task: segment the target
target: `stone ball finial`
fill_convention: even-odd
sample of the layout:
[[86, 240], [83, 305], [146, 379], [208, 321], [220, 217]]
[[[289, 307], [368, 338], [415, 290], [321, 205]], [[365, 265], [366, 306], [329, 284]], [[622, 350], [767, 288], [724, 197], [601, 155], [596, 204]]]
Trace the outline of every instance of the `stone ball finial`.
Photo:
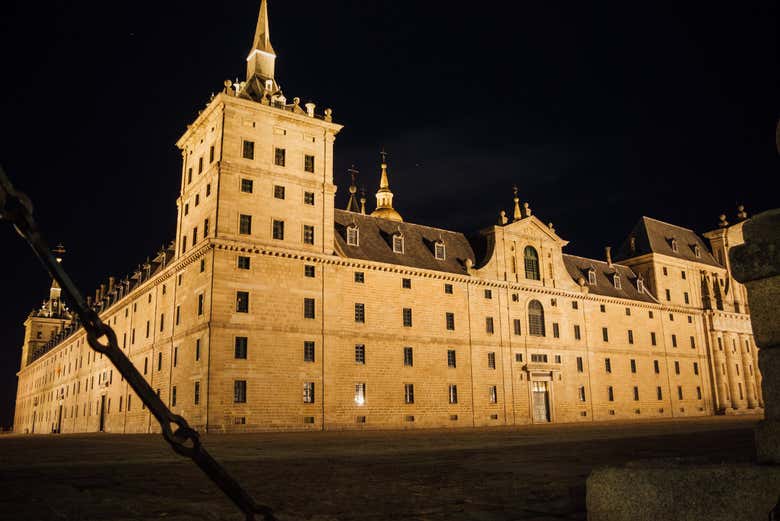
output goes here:
[[550, 222], [548, 223], [548, 227], [553, 233], [555, 232], [555, 228], [552, 222]]
[[744, 205], [741, 204], [737, 206], [737, 217], [739, 220], [743, 220], [747, 219], [747, 213], [746, 213]]
[[468, 257], [465, 261], [465, 265], [467, 269], [467, 270], [471, 270], [473, 267], [473, 261], [469, 258]]
[[502, 209], [499, 213], [499, 224], [503, 225], [507, 224], [508, 220], [508, 218], [506, 216], [506, 212], [503, 210]]
[[330, 108], [326, 108], [324, 111], [324, 119], [329, 122], [332, 121], [332, 109]]
[[586, 282], [584, 277], [580, 276], [577, 281], [578, 285], [582, 287], [583, 285], [584, 287]]
[[721, 214], [719, 217], [719, 221], [718, 226], [722, 228], [724, 228], [728, 226], [729, 224], [727, 220], [726, 221], [726, 216], [725, 214]]
[[530, 217], [532, 215], [532, 211], [528, 202], [524, 202], [523, 205], [524, 213], [526, 217]]

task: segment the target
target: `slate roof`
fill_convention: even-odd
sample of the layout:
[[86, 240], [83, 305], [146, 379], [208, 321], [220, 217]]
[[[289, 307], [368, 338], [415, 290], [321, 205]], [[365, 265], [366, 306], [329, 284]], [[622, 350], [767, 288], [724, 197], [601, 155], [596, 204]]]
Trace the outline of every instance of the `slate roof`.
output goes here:
[[[646, 302], [656, 302], [655, 298], [647, 292], [646, 286], [644, 293], [638, 293], [636, 285], [637, 275], [627, 266], [613, 263], [611, 267], [604, 261], [575, 256], [563, 253], [564, 264], [575, 282], [581, 277], [588, 281], [588, 271], [591, 267], [595, 270], [596, 278], [596, 285], [588, 284], [589, 292], [598, 295], [628, 299]], [[614, 273], [620, 274], [621, 284], [621, 290], [614, 287], [613, 277]]]
[[[712, 255], [704, 241], [692, 230], [643, 216], [638, 221], [627, 238], [615, 252], [613, 258], [617, 260], [621, 260], [640, 256], [649, 253], [656, 253], [678, 258], [689, 261], [722, 267]], [[631, 252], [630, 243], [630, 237], [635, 237], [635, 250]], [[672, 250], [672, 239], [676, 239], [678, 246], [678, 252]], [[699, 246], [701, 257], [695, 257], [694, 244]]]
[[[343, 253], [346, 257], [418, 268], [461, 274], [466, 274], [465, 262], [467, 258], [475, 262], [475, 254], [465, 235], [461, 233], [405, 222], [399, 222], [336, 209], [335, 214], [335, 234], [338, 251]], [[346, 228], [353, 223], [357, 224], [359, 231], [359, 246], [348, 246], [346, 240]], [[392, 237], [399, 229], [404, 236], [404, 253], [394, 253], [392, 247]], [[434, 252], [434, 243], [440, 239], [444, 241], [446, 251], [445, 260], [436, 260]]]

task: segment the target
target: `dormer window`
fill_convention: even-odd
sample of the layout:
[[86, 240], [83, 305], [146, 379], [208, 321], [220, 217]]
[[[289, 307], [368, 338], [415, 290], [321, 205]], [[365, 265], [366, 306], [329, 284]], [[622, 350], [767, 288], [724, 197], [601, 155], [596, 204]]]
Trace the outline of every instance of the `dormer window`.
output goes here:
[[589, 269], [588, 270], [588, 284], [591, 285], [596, 285], [596, 274], [595, 269], [591, 268]]
[[359, 230], [356, 225], [352, 225], [347, 227], [346, 236], [348, 246], [359, 246]]
[[644, 293], [644, 282], [641, 276], [637, 279], [637, 291], [640, 293]]
[[700, 248], [698, 244], [696, 244], [693, 246], [693, 250], [696, 257], [699, 258], [701, 257], [701, 252]]
[[403, 254], [404, 252], [404, 238], [399, 232], [393, 235], [392, 243], [393, 247], [393, 252]]
[[446, 259], [446, 250], [445, 245], [443, 241], [440, 240], [435, 243], [434, 248], [435, 258], [442, 261]]
[[620, 274], [616, 273], [613, 276], [613, 283], [615, 288], [618, 289], [622, 289]]
[[673, 252], [678, 253], [679, 250], [677, 240], [675, 239], [671, 239], [671, 247]]

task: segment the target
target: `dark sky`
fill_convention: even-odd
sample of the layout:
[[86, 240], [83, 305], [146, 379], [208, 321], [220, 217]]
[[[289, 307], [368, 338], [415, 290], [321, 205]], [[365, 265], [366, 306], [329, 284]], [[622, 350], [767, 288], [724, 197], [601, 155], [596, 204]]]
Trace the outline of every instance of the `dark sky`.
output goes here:
[[[449, 1], [295, 1], [269, 0], [272, 42], [278, 55], [276, 77], [289, 100], [295, 96], [333, 109], [335, 120], [345, 125], [336, 142], [337, 203], [344, 206], [349, 163], [361, 168], [361, 182], [373, 194], [378, 183], [378, 151], [383, 145], [388, 151], [395, 206], [407, 220], [468, 232], [494, 223], [500, 209], [510, 210], [513, 183], [541, 220], [554, 222], [570, 253], [601, 257], [604, 245], [617, 245], [642, 214], [705, 232], [715, 226], [721, 211], [733, 218], [736, 204], [743, 201], [750, 213], [777, 206], [778, 159], [774, 144], [778, 105], [777, 7], [775, 1], [687, 3], [625, 2], [471, 2], [468, 6]], [[0, 161], [18, 186], [34, 200], [37, 216], [51, 242], [62, 241], [68, 249], [65, 266], [88, 294], [110, 275], [122, 276], [174, 237], [180, 156], [173, 144], [225, 78], [243, 78], [260, 0], [135, 2], [3, 2], [0, 24], [3, 72], [0, 84]], [[49, 281], [29, 250], [8, 225], [0, 226], [0, 426], [10, 426], [25, 316], [46, 297]]]

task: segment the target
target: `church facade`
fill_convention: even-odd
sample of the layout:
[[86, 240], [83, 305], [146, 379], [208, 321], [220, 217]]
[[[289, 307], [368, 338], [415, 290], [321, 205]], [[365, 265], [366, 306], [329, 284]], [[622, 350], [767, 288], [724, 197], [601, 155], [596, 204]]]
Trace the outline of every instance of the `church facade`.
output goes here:
[[[762, 412], [761, 381], [745, 291], [728, 272], [728, 248], [741, 243], [742, 209], [734, 225], [725, 222], [702, 238], [690, 230], [643, 216], [621, 246], [598, 261], [563, 253], [566, 242], [515, 194], [513, 210], [473, 236], [408, 222], [394, 209], [386, 158], [382, 158], [375, 208], [370, 213], [352, 181], [347, 210], [336, 209], [333, 170], [334, 141], [342, 126], [333, 121], [332, 110], [287, 100], [276, 82], [266, 3], [262, 1], [245, 83], [226, 84], [179, 139], [182, 165], [175, 240], [127, 278], [107, 280], [89, 301], [116, 332], [121, 348], [173, 411], [186, 417], [192, 426], [211, 432], [275, 430], [460, 427], [681, 417]], [[156, 422], [107, 359], [89, 349], [85, 334], [63, 303], [56, 283], [44, 304], [29, 315], [21, 355], [14, 425], [15, 432], [158, 432]]]

